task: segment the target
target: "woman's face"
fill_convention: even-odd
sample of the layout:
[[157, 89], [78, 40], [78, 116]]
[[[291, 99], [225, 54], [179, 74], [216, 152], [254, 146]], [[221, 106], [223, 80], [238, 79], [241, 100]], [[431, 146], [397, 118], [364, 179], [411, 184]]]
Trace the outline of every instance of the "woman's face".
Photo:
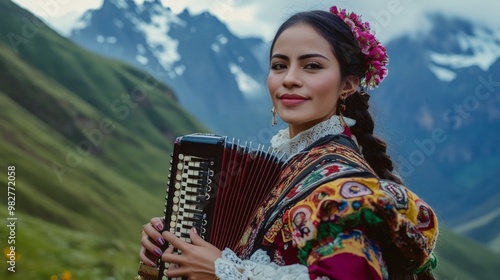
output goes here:
[[297, 24], [283, 31], [277, 39], [271, 53], [270, 70], [268, 77], [268, 87], [274, 107], [282, 120], [289, 124], [290, 138], [320, 122], [329, 118], [336, 113], [337, 102], [343, 90], [342, 88], [340, 66], [330, 47], [329, 43], [308, 24]]

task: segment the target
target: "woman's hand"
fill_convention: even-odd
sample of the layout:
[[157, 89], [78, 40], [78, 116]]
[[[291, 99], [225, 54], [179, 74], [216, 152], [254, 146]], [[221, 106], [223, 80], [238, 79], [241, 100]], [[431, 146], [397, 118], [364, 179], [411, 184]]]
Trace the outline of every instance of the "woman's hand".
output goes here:
[[144, 225], [142, 233], [141, 245], [140, 254], [139, 254], [141, 261], [147, 265], [154, 267], [162, 254], [161, 246], [166, 243], [160, 233], [164, 226], [164, 220], [161, 218], [155, 217], [157, 218], [152, 218], [148, 224]]
[[[163, 237], [170, 245], [167, 250], [163, 253], [162, 258], [163, 261], [171, 264], [166, 275], [169, 277], [176, 277], [187, 276], [190, 280], [203, 279], [214, 279], [215, 273], [215, 260], [221, 257], [222, 253], [219, 249], [204, 240], [197, 234], [195, 229], [193, 227], [190, 232], [190, 237], [192, 244], [187, 243], [177, 237], [173, 234], [167, 231], [163, 232]], [[183, 253], [179, 255], [174, 253], [174, 248], [178, 249]]]

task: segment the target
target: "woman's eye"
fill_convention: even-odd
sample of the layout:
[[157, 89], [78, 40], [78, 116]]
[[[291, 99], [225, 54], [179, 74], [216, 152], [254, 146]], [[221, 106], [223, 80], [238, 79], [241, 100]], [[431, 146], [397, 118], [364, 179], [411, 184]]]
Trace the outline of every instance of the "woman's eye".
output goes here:
[[304, 68], [305, 69], [322, 69], [322, 66], [320, 64], [316, 63], [309, 63], [305, 65]]
[[272, 64], [271, 69], [274, 70], [281, 70], [286, 68], [286, 65], [282, 63], [274, 63], [276, 64]]

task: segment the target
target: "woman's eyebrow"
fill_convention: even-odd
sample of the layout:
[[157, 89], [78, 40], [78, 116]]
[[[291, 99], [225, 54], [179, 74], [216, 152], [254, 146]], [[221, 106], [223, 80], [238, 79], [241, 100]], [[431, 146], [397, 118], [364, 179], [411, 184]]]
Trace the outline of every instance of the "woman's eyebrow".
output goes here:
[[310, 58], [319, 57], [325, 59], [329, 61], [330, 60], [326, 57], [320, 54], [314, 53], [310, 53], [312, 54], [307, 54], [299, 56], [298, 59], [301, 60], [307, 59]]
[[288, 56], [281, 54], [274, 54], [270, 57], [272, 58], [270, 59], [277, 58], [285, 60], [289, 60]]
[[[304, 60], [310, 58], [319, 57], [325, 59], [329, 61], [330, 60], [326, 57], [320, 54], [314, 53], [310, 53], [312, 54], [305, 54], [298, 57], [298, 60]], [[271, 59], [273, 58], [277, 58], [287, 60], [289, 60], [289, 57], [285, 55], [281, 54], [277, 53], [279, 54], [276, 54], [272, 55]]]

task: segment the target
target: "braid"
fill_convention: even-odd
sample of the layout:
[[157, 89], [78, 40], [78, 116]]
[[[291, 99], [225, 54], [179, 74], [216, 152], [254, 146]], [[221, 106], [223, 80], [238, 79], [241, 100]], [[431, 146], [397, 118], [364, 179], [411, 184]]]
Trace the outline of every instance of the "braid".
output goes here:
[[358, 143], [362, 148], [362, 154], [372, 168], [380, 178], [391, 180], [402, 185], [401, 179], [394, 174], [392, 172], [394, 168], [393, 163], [390, 157], [387, 153], [387, 146], [384, 141], [373, 134], [374, 128], [374, 122], [368, 110], [369, 106], [368, 102], [369, 98], [369, 94], [362, 94], [358, 91], [357, 91], [345, 99], [345, 104], [346, 106], [344, 114], [345, 116], [356, 120], [356, 124], [351, 128], [352, 132], [355, 136]]

